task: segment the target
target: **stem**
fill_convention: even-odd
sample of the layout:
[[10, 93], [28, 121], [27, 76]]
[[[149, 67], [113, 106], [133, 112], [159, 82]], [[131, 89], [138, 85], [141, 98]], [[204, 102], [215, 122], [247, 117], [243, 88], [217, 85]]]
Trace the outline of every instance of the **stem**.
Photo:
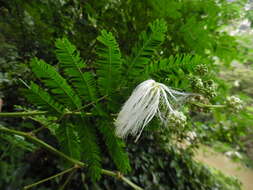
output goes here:
[[122, 182], [123, 181], [133, 188], [135, 190], [142, 190], [144, 189], [135, 184], [131, 181], [125, 177], [123, 175], [121, 178]]
[[0, 117], [19, 117], [28, 116], [41, 115], [45, 115], [49, 112], [43, 111], [38, 111], [34, 112], [36, 111], [32, 111], [30, 112], [2, 112], [0, 113]]
[[81, 107], [74, 111], [80, 111], [85, 108], [90, 107], [88, 106], [93, 105], [106, 98], [108, 96], [106, 95], [102, 97], [93, 102], [87, 104], [82, 107]]
[[115, 172], [108, 170], [102, 169], [102, 172], [100, 173], [110, 176], [115, 177], [123, 181], [133, 188], [135, 190], [143, 190], [142, 188], [135, 184], [131, 181], [125, 177], [119, 172]]
[[43, 126], [41, 127], [33, 130], [29, 133], [35, 134], [48, 127], [44, 126]]
[[[43, 111], [29, 111], [25, 112], [0, 112], [0, 118], [3, 117], [26, 117], [40, 115], [52, 115], [52, 113], [51, 112]], [[60, 117], [59, 121], [60, 120], [65, 116], [70, 115], [79, 115], [92, 116], [92, 113], [88, 112], [69, 112], [71, 111], [65, 113]], [[113, 114], [109, 114], [112, 116], [116, 116], [118, 114], [111, 113]]]
[[29, 189], [40, 184], [53, 179], [60, 176], [64, 175], [64, 174], [69, 172], [75, 169], [76, 169], [75, 165], [74, 167], [68, 169], [54, 175], [39, 181], [32, 184], [28, 185], [23, 188], [25, 190]]
[[61, 186], [59, 190], [64, 190], [68, 183], [69, 183], [75, 172], [75, 170], [73, 170], [68, 176], [66, 180], [62, 186]]
[[[42, 147], [43, 147], [53, 153], [65, 159], [71, 163], [72, 163], [77, 167], [87, 167], [87, 164], [84, 163], [80, 161], [70, 157], [56, 149], [50, 145], [41, 140], [34, 136], [33, 136], [29, 133], [24, 132], [11, 129], [9, 129], [0, 125], [0, 131], [11, 134], [14, 134], [22, 136], [28, 139]], [[102, 169], [101, 173], [109, 176], [115, 177], [123, 181], [133, 188], [135, 190], [143, 190], [142, 188], [135, 184], [125, 177], [124, 176], [119, 174], [119, 172], [114, 172], [109, 170], [103, 169]]]
[[199, 107], [214, 108], [224, 108], [227, 106], [225, 105], [218, 105], [206, 104], [194, 102], [191, 102], [189, 103], [195, 105]]
[[[29, 111], [27, 112], [0, 112], [0, 117], [27, 117], [37, 115], [48, 115], [52, 114], [52, 113], [45, 111]], [[64, 117], [66, 115], [81, 115], [81, 112], [68, 112], [64, 113]], [[92, 115], [92, 113], [84, 113], [84, 114], [90, 116], [88, 115]]]
[[37, 138], [29, 133], [24, 132], [11, 129], [5, 128], [7, 127], [0, 126], [0, 131], [5, 132], [10, 134], [14, 134], [22, 136], [30, 140], [36, 144], [37, 144], [42, 147], [43, 147], [53, 153], [59, 156], [64, 158], [70, 162], [74, 164], [78, 165], [82, 167], [87, 166], [86, 164], [70, 157], [56, 149], [43, 141]]

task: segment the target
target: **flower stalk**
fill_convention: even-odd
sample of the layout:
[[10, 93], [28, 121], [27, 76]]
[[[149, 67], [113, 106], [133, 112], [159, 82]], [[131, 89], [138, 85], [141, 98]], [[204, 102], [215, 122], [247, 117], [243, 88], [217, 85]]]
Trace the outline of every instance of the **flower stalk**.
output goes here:
[[190, 104], [195, 105], [202, 108], [214, 108], [212, 109], [220, 108], [224, 108], [227, 106], [225, 105], [219, 105], [205, 104], [197, 102], [189, 102]]

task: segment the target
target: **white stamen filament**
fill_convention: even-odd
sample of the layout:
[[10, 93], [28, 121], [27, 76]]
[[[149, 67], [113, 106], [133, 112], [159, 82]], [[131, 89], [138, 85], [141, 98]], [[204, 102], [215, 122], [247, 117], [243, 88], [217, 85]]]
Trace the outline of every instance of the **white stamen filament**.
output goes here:
[[[166, 124], [167, 122], [166, 116], [168, 111], [170, 112], [174, 112], [173, 103], [179, 103], [177, 102], [184, 99], [191, 94], [175, 91], [161, 83], [156, 82], [151, 79], [143, 82], [136, 87], [129, 98], [125, 103], [118, 115], [118, 116], [115, 122], [116, 130], [116, 135], [122, 138], [126, 137], [130, 134], [134, 136], [137, 136], [136, 141], [137, 141], [146, 125], [153, 119], [156, 114], [163, 124]], [[161, 105], [163, 107], [161, 110]]]

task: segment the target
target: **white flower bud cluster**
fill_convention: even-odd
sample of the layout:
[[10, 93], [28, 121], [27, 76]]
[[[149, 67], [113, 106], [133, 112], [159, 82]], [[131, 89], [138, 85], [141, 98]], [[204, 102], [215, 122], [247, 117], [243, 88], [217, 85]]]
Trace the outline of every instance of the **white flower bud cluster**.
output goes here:
[[232, 111], [237, 112], [243, 109], [243, 101], [239, 98], [235, 96], [229, 96], [231, 97], [227, 97], [226, 102], [227, 107], [232, 110]]
[[187, 119], [183, 112], [181, 112], [176, 110], [174, 111], [169, 113], [168, 116], [168, 124], [176, 127], [184, 127], [186, 125], [187, 121], [186, 121]]
[[190, 76], [191, 86], [198, 91], [200, 91], [204, 88], [204, 84], [201, 78], [194, 76], [192, 76], [191, 78]]
[[203, 81], [200, 77], [196, 76], [190, 76], [189, 81], [190, 79], [191, 88], [192, 86], [193, 90], [199, 93], [204, 94], [207, 98], [211, 99], [215, 97], [217, 95], [216, 91], [217, 89], [217, 85], [213, 82], [215, 81], [211, 80]]
[[195, 69], [195, 70], [198, 74], [203, 76], [207, 74], [208, 73], [208, 69], [206, 65], [202, 64], [198, 65], [197, 65]]
[[195, 87], [198, 89], [202, 89], [204, 85], [202, 79], [201, 78], [197, 78], [195, 82]]

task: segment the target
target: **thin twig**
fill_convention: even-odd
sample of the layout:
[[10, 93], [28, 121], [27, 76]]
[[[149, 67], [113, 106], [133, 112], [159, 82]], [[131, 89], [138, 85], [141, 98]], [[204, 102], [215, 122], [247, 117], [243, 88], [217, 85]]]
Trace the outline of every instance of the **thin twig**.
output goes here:
[[[28, 118], [36, 122], [37, 122], [42, 126], [29, 132], [30, 133], [35, 134], [39, 132], [44, 129], [47, 129], [48, 127], [48, 125], [47, 125], [39, 120], [40, 119], [36, 119], [35, 117], [30, 117]], [[53, 123], [53, 120], [52, 121]]]
[[74, 174], [76, 170], [73, 170], [68, 176], [66, 180], [62, 186], [61, 186], [59, 190], [64, 190], [67, 185], [70, 181], [73, 176], [73, 174]]
[[218, 105], [206, 104], [194, 102], [188, 102], [191, 104], [195, 105], [199, 107], [214, 108], [224, 108], [227, 106], [225, 105]]
[[30, 133], [35, 134], [46, 128], [48, 128], [44, 125], [40, 127], [31, 131]]
[[106, 95], [102, 97], [93, 102], [91, 102], [87, 104], [82, 107], [81, 107], [76, 110], [73, 111], [80, 111], [85, 108], [89, 107], [91, 105], [95, 104], [104, 99], [108, 96]]
[[64, 175], [66, 173], [70, 172], [75, 169], [76, 169], [76, 166], [73, 167], [68, 169], [54, 175], [47, 178], [41, 180], [29, 185], [26, 186], [22, 189], [26, 190], [38, 185], [50, 180], [51, 180], [57, 177]]

